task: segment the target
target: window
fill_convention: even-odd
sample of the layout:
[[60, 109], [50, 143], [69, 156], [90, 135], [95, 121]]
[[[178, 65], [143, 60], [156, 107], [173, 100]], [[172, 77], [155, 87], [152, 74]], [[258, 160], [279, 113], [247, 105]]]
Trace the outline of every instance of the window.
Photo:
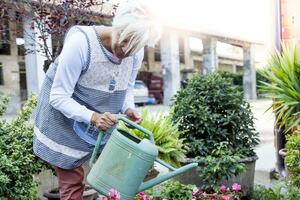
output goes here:
[[9, 24], [9, 20], [6, 18], [2, 18], [0, 22], [0, 54], [5, 55], [10, 55], [10, 39]]
[[3, 67], [1, 62], [0, 64], [0, 85], [4, 85], [3, 72]]
[[28, 97], [27, 90], [26, 73], [25, 63], [23, 62], [19, 62], [19, 73], [20, 83], [19, 81], [20, 85], [20, 93], [21, 101], [23, 101], [27, 100]]
[[179, 42], [178, 40], [179, 46], [179, 55], [180, 63], [185, 63], [184, 56], [184, 38], [183, 37], [179, 37]]
[[16, 34], [16, 42], [18, 49], [18, 56], [24, 56], [25, 54], [25, 49], [24, 45], [25, 41], [24, 42], [23, 27], [23, 23], [22, 14], [21, 14], [18, 12], [16, 12], [16, 27], [17, 25]]

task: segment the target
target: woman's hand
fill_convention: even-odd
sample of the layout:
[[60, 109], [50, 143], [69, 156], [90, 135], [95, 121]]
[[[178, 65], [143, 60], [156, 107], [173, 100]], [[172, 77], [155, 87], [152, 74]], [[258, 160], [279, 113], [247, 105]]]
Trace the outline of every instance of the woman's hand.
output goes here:
[[126, 118], [128, 118], [132, 121], [138, 124], [142, 122], [142, 119], [140, 115], [136, 110], [129, 108], [128, 108], [124, 114], [128, 117]]
[[105, 131], [112, 127], [113, 126], [118, 123], [116, 115], [112, 114], [108, 112], [106, 112], [102, 114], [95, 112], [94, 112], [91, 119], [91, 123], [101, 130]]

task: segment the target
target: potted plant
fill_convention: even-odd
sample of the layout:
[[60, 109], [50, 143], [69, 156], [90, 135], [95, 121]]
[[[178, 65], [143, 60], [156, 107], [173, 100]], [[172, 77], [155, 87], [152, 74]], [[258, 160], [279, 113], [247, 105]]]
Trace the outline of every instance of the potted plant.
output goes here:
[[[205, 76], [201, 75], [196, 75], [190, 79], [186, 87], [178, 92], [174, 98], [173, 113], [172, 118], [174, 122], [179, 123], [179, 130], [186, 131], [184, 143], [188, 146], [187, 157], [194, 159], [202, 157], [208, 167], [208, 160], [211, 156], [211, 161], [218, 162], [217, 159], [224, 159], [225, 164], [223, 169], [229, 171], [225, 177], [221, 177], [219, 184], [229, 178], [228, 187], [234, 182], [240, 182], [247, 194], [253, 186], [254, 180], [254, 176], [255, 162], [257, 158], [253, 148], [259, 143], [258, 134], [255, 130], [254, 125], [254, 119], [249, 103], [244, 100], [241, 92], [232, 84], [232, 80], [223, 77], [217, 73]], [[185, 183], [192, 183], [202, 187], [203, 183], [200, 178], [197, 178], [198, 172], [194, 170], [179, 177], [178, 179]], [[246, 170], [238, 176], [234, 176], [240, 172], [241, 165], [225, 165], [234, 161], [227, 158], [233, 155], [237, 163], [244, 163]], [[226, 141], [226, 154], [221, 154], [216, 156], [215, 152], [224, 145]], [[203, 163], [199, 162], [200, 170], [203, 170]], [[216, 177], [216, 174], [210, 174], [206, 177]]]
[[192, 199], [192, 193], [194, 186], [190, 184], [187, 185], [183, 184], [182, 184], [178, 181], [168, 181], [162, 185], [162, 188], [160, 194], [161, 199], [165, 199], [170, 200], [172, 199], [188, 200]]
[[198, 188], [194, 188], [193, 191], [192, 195], [194, 200], [240, 200], [241, 194], [241, 185], [237, 184], [239, 183], [234, 183], [230, 188], [223, 185], [220, 186], [218, 191], [212, 194], [208, 194], [204, 191], [203, 190]]
[[[300, 122], [300, 109], [299, 105], [300, 101], [300, 76], [299, 63], [295, 45], [287, 46], [283, 44], [282, 47], [282, 53], [276, 52], [272, 55], [269, 61], [266, 69], [262, 71], [262, 75], [266, 78], [268, 82], [262, 82], [261, 90], [264, 92], [266, 97], [272, 98], [273, 100], [271, 107], [276, 117], [276, 122], [275, 137], [276, 145], [275, 145], [278, 156], [277, 157], [277, 165], [279, 171], [282, 176], [287, 174], [281, 170], [287, 167], [284, 164], [284, 155], [286, 154], [286, 150], [281, 148], [284, 148], [286, 141], [285, 135], [294, 133], [299, 128]], [[283, 132], [283, 134], [279, 133]], [[281, 130], [283, 131], [276, 131]]]
[[[158, 158], [176, 167], [179, 167], [181, 162], [185, 161], [185, 153], [186, 151], [183, 142], [184, 139], [179, 137], [183, 137], [184, 131], [178, 131], [178, 123], [173, 123], [171, 115], [165, 115], [162, 111], [152, 115], [151, 114], [148, 109], [144, 109], [141, 114], [143, 120], [140, 125], [153, 133], [155, 144], [158, 148], [159, 153]], [[120, 127], [136, 135], [141, 138], [146, 138], [147, 136], [143, 133], [136, 129], [131, 129], [122, 123]]]
[[[32, 148], [33, 130], [33, 126], [30, 122], [30, 115], [36, 104], [36, 98], [32, 96], [27, 101], [22, 109], [14, 119], [7, 121], [1, 118], [0, 121], [0, 167], [0, 197], [4, 199], [24, 200], [25, 199], [38, 199], [37, 194], [37, 183], [34, 176], [45, 169], [49, 169], [51, 167], [44, 162], [43, 162], [34, 155]], [[0, 95], [0, 115], [4, 114], [5, 109], [9, 99]]]

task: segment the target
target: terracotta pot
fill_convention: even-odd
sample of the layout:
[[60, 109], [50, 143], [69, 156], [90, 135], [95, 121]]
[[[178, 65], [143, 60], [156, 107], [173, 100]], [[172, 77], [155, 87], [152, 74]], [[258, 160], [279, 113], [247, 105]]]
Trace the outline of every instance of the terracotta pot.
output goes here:
[[[87, 187], [86, 185], [85, 190], [83, 194], [83, 200], [92, 200], [96, 198], [97, 196], [97, 191], [93, 189], [88, 186]], [[54, 188], [56, 189], [51, 189], [46, 192], [43, 193], [43, 196], [47, 198], [49, 199], [47, 200], [60, 200], [60, 195], [58, 191], [58, 188]]]

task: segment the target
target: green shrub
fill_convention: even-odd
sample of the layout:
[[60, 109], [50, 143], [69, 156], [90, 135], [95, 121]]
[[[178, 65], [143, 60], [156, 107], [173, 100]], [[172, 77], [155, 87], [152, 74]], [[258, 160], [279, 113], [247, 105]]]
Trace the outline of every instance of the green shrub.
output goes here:
[[217, 192], [221, 182], [229, 179], [233, 175], [237, 175], [245, 170], [245, 164], [239, 163], [240, 157], [227, 148], [228, 144], [227, 142], [222, 142], [215, 145], [215, 150], [212, 151], [212, 154], [205, 157], [199, 157], [200, 166], [199, 175], [203, 183], [202, 189], [208, 192]]
[[[235, 73], [224, 71], [220, 71], [218, 72], [222, 77], [226, 78], [231, 79], [234, 86], [236, 86], [239, 91], [243, 92], [243, 74], [241, 73]], [[259, 69], [257, 70], [256, 71], [256, 84], [257, 96], [258, 98], [262, 98], [264, 97], [263, 92], [261, 88], [261, 86], [263, 86], [262, 82], [269, 82], [269, 80], [265, 77], [263, 75], [265, 69]]]
[[162, 199], [173, 200], [191, 200], [192, 198], [192, 191], [194, 187], [193, 185], [184, 185], [177, 181], [169, 181], [164, 184], [160, 195]]
[[6, 110], [8, 102], [9, 102], [9, 98], [6, 96], [0, 94], [0, 117], [3, 116]]
[[278, 188], [272, 189], [274, 188], [268, 188], [264, 186], [260, 185], [254, 187], [254, 191], [252, 193], [252, 200], [280, 200], [282, 199], [282, 195], [280, 194], [281, 188], [282, 187]]
[[229, 79], [231, 80], [233, 85], [237, 87], [237, 89], [241, 92], [243, 92], [243, 74], [241, 73], [235, 73], [224, 71], [219, 71], [218, 73], [224, 78]]
[[292, 187], [288, 187], [285, 182], [277, 182], [279, 183], [275, 183], [272, 187], [268, 188], [264, 186], [260, 185], [255, 186], [254, 191], [253, 191], [251, 196], [251, 200], [296, 200], [300, 199], [300, 192], [299, 188], [291, 186]]
[[186, 87], [178, 92], [175, 96], [173, 108], [173, 121], [179, 123], [179, 130], [186, 130], [187, 139], [185, 141], [189, 148], [188, 155], [190, 157], [203, 156], [211, 155], [213, 150], [215, 149], [214, 145], [224, 141], [228, 143], [228, 148], [242, 156], [255, 156], [254, 147], [259, 143], [258, 134], [255, 130], [253, 121], [254, 119], [250, 109], [250, 105], [243, 99], [243, 95], [232, 85], [231, 80], [221, 77], [219, 74], [215, 73], [207, 76], [197, 75], [190, 79]]
[[289, 177], [291, 184], [299, 188], [300, 190], [300, 129], [293, 134], [288, 136], [288, 140], [286, 146], [287, 154], [285, 158], [285, 163], [287, 167], [289, 173]]
[[[8, 200], [37, 200], [37, 190], [36, 192], [37, 185], [34, 179], [33, 175], [38, 173], [49, 167], [34, 155], [32, 147], [33, 131], [33, 126], [29, 122], [31, 112], [36, 105], [36, 98], [31, 97], [24, 106], [21, 112], [19, 112], [15, 119], [8, 121], [0, 119], [0, 183], [0, 194], [1, 200], [7, 199]], [[0, 102], [0, 105], [7, 105], [7, 100]]]
[[[178, 124], [172, 122], [170, 115], [164, 116], [164, 113], [160, 112], [152, 116], [148, 109], [144, 109], [141, 114], [143, 120], [140, 125], [148, 130], [152, 132], [154, 137], [156, 146], [158, 147], [159, 153], [159, 157], [160, 159], [177, 167], [185, 160], [185, 149], [183, 145], [183, 139], [178, 138], [184, 135], [184, 131], [178, 131]], [[146, 138], [147, 136], [143, 134], [143, 133], [136, 129], [130, 129], [121, 122], [121, 127], [127, 131], [132, 133], [136, 135], [141, 138]]]

